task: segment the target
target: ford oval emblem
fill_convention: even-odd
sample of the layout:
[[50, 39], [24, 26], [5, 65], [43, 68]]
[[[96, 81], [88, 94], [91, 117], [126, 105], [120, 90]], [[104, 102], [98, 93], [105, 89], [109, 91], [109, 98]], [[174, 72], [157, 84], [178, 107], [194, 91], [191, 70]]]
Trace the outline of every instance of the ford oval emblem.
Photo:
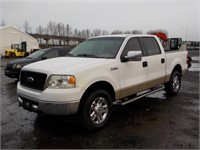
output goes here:
[[32, 77], [27, 77], [27, 81], [31, 83], [34, 82], [34, 78]]

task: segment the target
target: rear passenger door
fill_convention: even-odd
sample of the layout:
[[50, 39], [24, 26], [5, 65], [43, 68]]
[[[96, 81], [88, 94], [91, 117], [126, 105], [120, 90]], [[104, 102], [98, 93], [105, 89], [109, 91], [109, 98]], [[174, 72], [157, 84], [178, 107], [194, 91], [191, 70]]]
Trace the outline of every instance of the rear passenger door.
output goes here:
[[59, 55], [59, 57], [63, 57], [67, 55], [69, 51], [68, 49], [60, 49], [59, 51], [58, 49]]
[[163, 53], [162, 52], [158, 44], [158, 43], [154, 37], [140, 37], [139, 39], [141, 43], [144, 54], [147, 59], [146, 60], [145, 64], [148, 69], [148, 80], [147, 84], [148, 88], [150, 88], [160, 84], [164, 82], [165, 78], [165, 54]]

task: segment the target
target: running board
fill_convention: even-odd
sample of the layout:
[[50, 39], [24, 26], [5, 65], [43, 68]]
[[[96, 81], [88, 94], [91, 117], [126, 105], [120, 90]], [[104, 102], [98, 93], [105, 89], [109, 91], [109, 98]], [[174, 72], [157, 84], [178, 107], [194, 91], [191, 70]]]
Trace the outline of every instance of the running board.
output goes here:
[[118, 100], [114, 102], [113, 101], [113, 105], [123, 106], [128, 104], [136, 100], [151, 94], [159, 91], [164, 89], [164, 87], [160, 87], [155, 89], [154, 89], [141, 94], [139, 94], [139, 95], [127, 100], [121, 101], [123, 100]]

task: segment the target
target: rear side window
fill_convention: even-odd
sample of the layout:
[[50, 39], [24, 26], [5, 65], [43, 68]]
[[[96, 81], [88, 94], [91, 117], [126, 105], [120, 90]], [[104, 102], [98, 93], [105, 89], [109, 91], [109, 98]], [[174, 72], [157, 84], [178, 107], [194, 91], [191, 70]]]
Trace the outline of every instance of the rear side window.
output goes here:
[[161, 54], [161, 51], [159, 46], [156, 40], [154, 39], [156, 38], [150, 37], [142, 37], [141, 39], [140, 37], [142, 44], [142, 46], [145, 56], [149, 56], [154, 55]]
[[59, 56], [66, 56], [69, 51], [67, 49], [63, 49], [58, 51], [59, 52]]
[[56, 57], [60, 56], [58, 55], [58, 51], [50, 51], [47, 53], [42, 57], [47, 57], [47, 59]]

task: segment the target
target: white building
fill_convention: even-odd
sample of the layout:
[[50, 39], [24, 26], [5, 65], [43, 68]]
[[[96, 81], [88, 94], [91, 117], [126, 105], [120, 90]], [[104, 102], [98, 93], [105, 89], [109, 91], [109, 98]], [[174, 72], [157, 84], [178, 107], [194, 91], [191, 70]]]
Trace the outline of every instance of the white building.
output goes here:
[[10, 26], [2, 26], [4, 27], [0, 27], [0, 55], [4, 55], [5, 54], [5, 50], [10, 49], [11, 49], [11, 44], [21, 44], [21, 42], [26, 42], [27, 44], [27, 52], [30, 52], [32, 48], [33, 49], [37, 49], [39, 48], [39, 44], [38, 44], [37, 40], [28, 34], [14, 27]]

